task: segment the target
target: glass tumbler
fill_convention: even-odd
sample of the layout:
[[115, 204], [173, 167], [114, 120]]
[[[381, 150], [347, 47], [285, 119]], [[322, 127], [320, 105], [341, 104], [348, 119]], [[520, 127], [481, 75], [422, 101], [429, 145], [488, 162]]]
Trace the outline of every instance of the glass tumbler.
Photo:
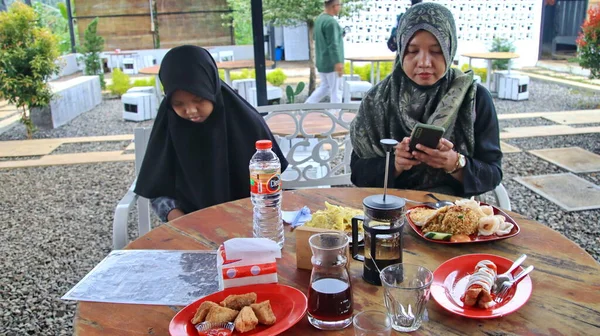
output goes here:
[[390, 318], [387, 312], [373, 311], [364, 311], [354, 315], [353, 321], [355, 336], [390, 336], [392, 327]]
[[433, 275], [431, 271], [424, 267], [411, 264], [402, 263], [388, 266], [381, 271], [380, 275], [381, 281], [384, 287], [384, 301], [388, 312], [392, 321], [392, 328], [401, 332], [409, 332], [417, 330], [421, 326], [425, 312], [425, 308], [430, 296], [430, 287], [433, 280]]

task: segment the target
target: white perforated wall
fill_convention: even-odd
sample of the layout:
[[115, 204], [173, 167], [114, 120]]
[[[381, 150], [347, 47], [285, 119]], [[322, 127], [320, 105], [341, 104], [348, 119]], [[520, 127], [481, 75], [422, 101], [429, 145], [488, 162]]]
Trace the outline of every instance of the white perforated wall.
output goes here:
[[[459, 41], [459, 51], [468, 52], [486, 52], [495, 37], [506, 38], [513, 42], [526, 59], [537, 59], [541, 14], [541, 0], [425, 0], [425, 2], [432, 1], [443, 5], [449, 8], [453, 14], [456, 21]], [[361, 44], [371, 44], [384, 45], [389, 37], [391, 29], [395, 23], [397, 14], [405, 12], [410, 5], [410, 0], [366, 0], [362, 10], [358, 13], [349, 18], [340, 19], [341, 27], [350, 27], [350, 32], [346, 34], [345, 41], [351, 51]]]

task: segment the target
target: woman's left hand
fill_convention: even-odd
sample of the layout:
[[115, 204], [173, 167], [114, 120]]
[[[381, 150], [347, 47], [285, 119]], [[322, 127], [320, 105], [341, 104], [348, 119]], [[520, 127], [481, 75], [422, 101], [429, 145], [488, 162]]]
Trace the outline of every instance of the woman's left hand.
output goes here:
[[452, 150], [454, 146], [453, 143], [446, 139], [441, 138], [436, 149], [431, 148], [418, 144], [416, 147], [419, 151], [413, 151], [414, 158], [423, 163], [434, 168], [439, 168], [448, 171], [453, 170], [458, 159], [458, 154]]

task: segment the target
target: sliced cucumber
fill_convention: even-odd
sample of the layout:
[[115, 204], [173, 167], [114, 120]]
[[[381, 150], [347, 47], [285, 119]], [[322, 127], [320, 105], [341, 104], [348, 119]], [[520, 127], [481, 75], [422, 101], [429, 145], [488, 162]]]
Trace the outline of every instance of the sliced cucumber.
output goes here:
[[452, 235], [453, 234], [448, 233], [436, 232], [427, 232], [424, 236], [429, 239], [448, 241], [449, 241]]

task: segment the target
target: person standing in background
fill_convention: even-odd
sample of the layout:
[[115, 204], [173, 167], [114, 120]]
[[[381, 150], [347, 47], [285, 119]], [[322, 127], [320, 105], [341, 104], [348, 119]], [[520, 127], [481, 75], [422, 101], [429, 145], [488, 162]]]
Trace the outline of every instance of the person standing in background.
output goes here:
[[[397, 50], [397, 42], [396, 38], [397, 32], [397, 28], [399, 27], [401, 18], [403, 14], [404, 13], [401, 13], [397, 15], [397, 19], [396, 25], [392, 28], [390, 36], [387, 42], [388, 47], [392, 52], [396, 52]], [[411, 6], [413, 6], [417, 4], [422, 2], [422, 0], [411, 0]]]
[[341, 103], [341, 92], [339, 92], [340, 80], [344, 70], [344, 59], [343, 30], [337, 21], [334, 17], [340, 13], [342, 4], [341, 0], [328, 0], [324, 2], [325, 9], [323, 13], [319, 15], [315, 21], [314, 28], [314, 36], [316, 52], [316, 66], [321, 82], [319, 87], [307, 98], [306, 103], [319, 103], [325, 96], [330, 95], [330, 103]]

